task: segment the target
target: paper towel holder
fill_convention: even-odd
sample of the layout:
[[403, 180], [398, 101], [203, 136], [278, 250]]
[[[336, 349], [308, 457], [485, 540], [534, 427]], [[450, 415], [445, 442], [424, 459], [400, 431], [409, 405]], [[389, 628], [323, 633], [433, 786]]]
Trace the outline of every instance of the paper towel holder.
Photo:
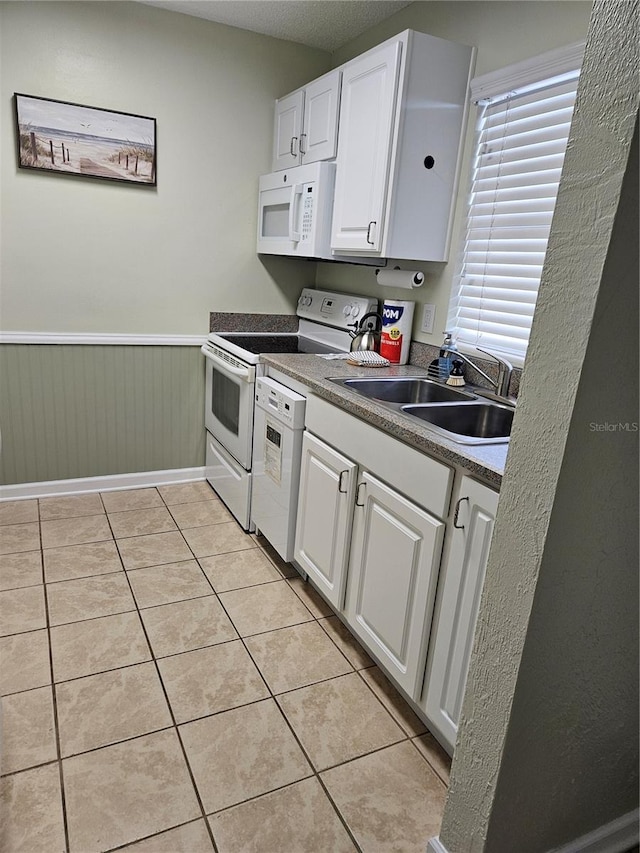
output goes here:
[[397, 266], [392, 269], [376, 269], [375, 273], [378, 284], [385, 286], [400, 287], [398, 288], [413, 289], [422, 286], [424, 279], [424, 273], [417, 270], [403, 270]]

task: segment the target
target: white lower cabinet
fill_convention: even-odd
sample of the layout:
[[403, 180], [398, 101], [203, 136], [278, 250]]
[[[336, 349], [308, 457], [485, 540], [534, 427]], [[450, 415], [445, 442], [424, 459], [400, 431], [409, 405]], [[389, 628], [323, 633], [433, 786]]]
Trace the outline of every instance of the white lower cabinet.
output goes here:
[[345, 613], [348, 624], [366, 647], [370, 649], [395, 680], [410, 696], [415, 697], [423, 682], [425, 656], [434, 602], [444, 529], [443, 523], [368, 472], [363, 470], [358, 477]]
[[294, 560], [309, 576], [312, 582], [401, 689], [416, 702], [420, 699], [445, 526], [453, 477], [453, 470], [312, 394], [307, 399]]
[[498, 493], [465, 475], [461, 480], [453, 518], [448, 536], [448, 550], [440, 576], [437, 606], [428, 657], [427, 672], [421, 705], [434, 733], [453, 750], [459, 721], [489, 550], [498, 501]]
[[303, 437], [301, 471], [295, 549], [295, 561], [310, 577], [329, 602], [339, 611], [343, 605], [357, 467], [355, 463], [306, 431]]
[[454, 476], [453, 469], [311, 394], [307, 399], [295, 551], [296, 562], [399, 688], [412, 700], [434, 734], [453, 753], [498, 501], [498, 492], [460, 471], [456, 476], [455, 503], [450, 514], [450, 501]]
[[423, 682], [428, 636], [433, 611], [444, 529], [444, 523], [363, 468], [308, 432], [304, 434], [295, 551], [295, 560], [333, 607], [342, 612], [351, 630], [404, 690], [417, 700]]

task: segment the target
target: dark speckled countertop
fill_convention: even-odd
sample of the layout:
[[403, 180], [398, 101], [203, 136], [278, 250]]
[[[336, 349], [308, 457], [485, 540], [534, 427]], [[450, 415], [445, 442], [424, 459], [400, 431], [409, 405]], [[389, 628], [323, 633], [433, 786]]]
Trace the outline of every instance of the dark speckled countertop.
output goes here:
[[327, 360], [314, 355], [278, 355], [263, 355], [264, 363], [305, 385], [310, 391], [397, 438], [443, 461], [463, 468], [494, 486], [500, 486], [509, 444], [463, 445], [446, 439], [432, 432], [418, 421], [396, 413], [383, 405], [329, 381], [329, 377], [353, 377], [378, 378], [400, 376], [427, 376], [426, 369], [415, 365], [395, 366], [384, 368], [361, 368], [350, 365], [340, 360]]
[[[350, 391], [329, 381], [329, 377], [354, 377], [377, 378], [387, 376], [426, 376], [429, 363], [438, 355], [438, 348], [412, 340], [410, 352], [411, 365], [384, 368], [357, 368], [339, 360], [327, 360], [314, 355], [283, 354], [262, 355], [264, 362], [308, 387], [312, 392], [403, 441], [445, 462], [459, 466], [496, 487], [500, 486], [509, 444], [465, 445], [450, 441], [431, 431], [417, 420], [398, 414], [381, 404]], [[274, 331], [283, 332], [298, 331], [298, 318], [294, 315], [253, 314], [221, 312], [210, 312], [210, 330], [218, 332], [231, 331]], [[497, 375], [494, 361], [474, 358], [491, 377]], [[517, 398], [521, 371], [514, 369], [509, 392]], [[483, 383], [482, 379], [472, 371], [471, 381]]]

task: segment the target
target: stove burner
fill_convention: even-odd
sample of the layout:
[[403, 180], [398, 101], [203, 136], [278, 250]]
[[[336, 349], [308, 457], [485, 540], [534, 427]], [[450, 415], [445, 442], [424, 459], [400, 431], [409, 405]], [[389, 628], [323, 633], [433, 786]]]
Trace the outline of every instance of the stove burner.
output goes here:
[[333, 347], [293, 334], [279, 334], [275, 335], [263, 334], [225, 334], [220, 335], [228, 342], [253, 354], [310, 353], [323, 353], [335, 351]]
[[252, 334], [248, 335], [238, 334], [224, 334], [223, 337], [232, 344], [255, 354], [268, 353], [294, 353], [298, 352], [298, 335], [270, 335]]

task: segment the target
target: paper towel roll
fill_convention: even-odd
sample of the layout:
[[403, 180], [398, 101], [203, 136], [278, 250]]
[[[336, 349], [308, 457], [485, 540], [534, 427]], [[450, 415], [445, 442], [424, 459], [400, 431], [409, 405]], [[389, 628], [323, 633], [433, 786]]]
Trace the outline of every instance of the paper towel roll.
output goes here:
[[424, 280], [424, 274], [419, 271], [413, 271], [397, 269], [390, 270], [384, 269], [377, 269], [376, 274], [377, 280], [379, 285], [408, 289], [412, 289], [421, 286]]

